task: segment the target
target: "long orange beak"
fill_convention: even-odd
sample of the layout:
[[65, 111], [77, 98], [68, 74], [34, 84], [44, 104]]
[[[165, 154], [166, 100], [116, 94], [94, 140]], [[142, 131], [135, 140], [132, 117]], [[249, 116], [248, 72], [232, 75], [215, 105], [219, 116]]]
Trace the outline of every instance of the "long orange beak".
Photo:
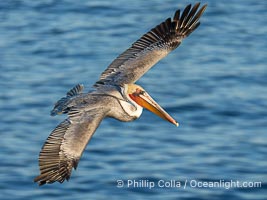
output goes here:
[[172, 123], [178, 127], [179, 125], [179, 123], [170, 116], [158, 103], [153, 100], [151, 96], [146, 93], [142, 93], [144, 94], [129, 94], [129, 95], [133, 101], [134, 100], [136, 103], [144, 108], [145, 108], [162, 118]]

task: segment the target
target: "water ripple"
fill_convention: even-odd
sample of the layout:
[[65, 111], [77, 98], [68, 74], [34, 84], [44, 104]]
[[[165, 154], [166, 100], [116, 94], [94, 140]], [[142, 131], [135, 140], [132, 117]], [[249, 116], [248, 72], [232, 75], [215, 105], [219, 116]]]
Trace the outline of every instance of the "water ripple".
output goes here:
[[[145, 110], [139, 120], [129, 123], [122, 123], [113, 119], [104, 120], [86, 149], [76, 171], [74, 171], [69, 182], [39, 187], [32, 180], [38, 173], [38, 155], [42, 144], [53, 129], [65, 116], [50, 117], [49, 113], [55, 102], [77, 83], [84, 83], [87, 91], [110, 62], [146, 31], [173, 13], [176, 8], [186, 5], [187, 1], [142, 1], [127, 3], [121, 0], [115, 1], [73, 1], [67, 0], [15, 1], [0, 1], [0, 71], [0, 110], [1, 114], [0, 127], [1, 138], [0, 199], [7, 200], [28, 199], [107, 199], [210, 199], [266, 199], [267, 193], [266, 172], [267, 136], [266, 132], [267, 112], [267, 98], [266, 87], [267, 83], [266, 62], [267, 43], [266, 36], [267, 31], [266, 24], [267, 13], [265, 1], [254, 1], [250, 0], [225, 2], [207, 0], [208, 8], [202, 19], [202, 25], [179, 48], [146, 74], [139, 82], [180, 124], [178, 128]], [[213, 182], [221, 180], [261, 181], [261, 188], [189, 188], [185, 189], [159, 188], [150, 189], [143, 187], [117, 188], [117, 179], [126, 181], [130, 179], [154, 181], [178, 179], [184, 185], [186, 180], [194, 180]]]

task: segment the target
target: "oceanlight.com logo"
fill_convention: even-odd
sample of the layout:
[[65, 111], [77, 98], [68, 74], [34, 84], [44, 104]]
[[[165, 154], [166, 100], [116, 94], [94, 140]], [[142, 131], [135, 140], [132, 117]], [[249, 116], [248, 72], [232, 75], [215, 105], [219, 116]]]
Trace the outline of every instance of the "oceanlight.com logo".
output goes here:
[[222, 188], [227, 190], [233, 188], [261, 188], [262, 182], [260, 181], [256, 182], [250, 181], [228, 180], [226, 181], [222, 179], [221, 180], [213, 181], [205, 181], [194, 179], [181, 181], [179, 180], [162, 180], [153, 181], [145, 179], [141, 179], [137, 180], [133, 179], [130, 179], [126, 180], [118, 180], [116, 181], [118, 189], [119, 188], [146, 188], [150, 189], [157, 188], [175, 188], [179, 189], [194, 188]]

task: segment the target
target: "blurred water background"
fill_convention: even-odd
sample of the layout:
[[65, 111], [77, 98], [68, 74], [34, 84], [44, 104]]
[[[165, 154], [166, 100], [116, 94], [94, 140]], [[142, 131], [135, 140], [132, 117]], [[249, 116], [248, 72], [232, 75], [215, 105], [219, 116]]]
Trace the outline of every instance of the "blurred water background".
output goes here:
[[[55, 101], [62, 97], [74, 84], [83, 83], [88, 91], [100, 74], [116, 56], [127, 48], [143, 34], [167, 18], [173, 15], [176, 9], [183, 8], [189, 3], [196, 2], [185, 0], [124, 1], [68, 0], [8, 0], [0, 2], [0, 135], [0, 200], [63, 199], [214, 199], [267, 199], [267, 67], [266, 63], [267, 41], [267, 0], [258, 0], [200, 1], [209, 5], [201, 20], [202, 24], [181, 46], [146, 74], [139, 82], [181, 125], [177, 128], [145, 110], [140, 119], [130, 123], [122, 123], [112, 119], [104, 120], [88, 146], [78, 166], [78, 170], [74, 171], [69, 182], [39, 187], [32, 179], [39, 174], [38, 155], [43, 143], [53, 129], [65, 116], [51, 117], [49, 113]], [[117, 180], [122, 180], [126, 183], [130, 180], [154, 182], [175, 180], [180, 181], [182, 186], [192, 180], [212, 182], [220, 181], [261, 182], [261, 187], [242, 188], [208, 187], [156, 187], [152, 188], [127, 186], [117, 188]]]

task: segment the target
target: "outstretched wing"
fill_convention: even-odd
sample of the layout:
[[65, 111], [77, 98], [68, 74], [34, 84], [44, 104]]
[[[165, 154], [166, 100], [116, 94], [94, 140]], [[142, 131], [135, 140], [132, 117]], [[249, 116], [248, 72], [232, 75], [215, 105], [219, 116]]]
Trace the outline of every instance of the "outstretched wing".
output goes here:
[[202, 6], [199, 10], [200, 3], [196, 3], [191, 9], [191, 4], [187, 6], [184, 10], [182, 14], [180, 14], [180, 10], [177, 10], [173, 18], [174, 19], [169, 18], [154, 28], [144, 35], [138, 40], [128, 49], [116, 58], [109, 66], [101, 75], [100, 80], [96, 82], [95, 87], [96, 87], [100, 84], [114, 84], [118, 85], [134, 83], [155, 64], [164, 57], [170, 52], [178, 47], [184, 38], [190, 35], [200, 24], [199, 20], [205, 9], [207, 5]]
[[48, 183], [53, 183], [57, 181], [61, 183], [69, 179], [72, 171], [72, 168], [76, 169], [80, 158], [87, 144], [91, 138], [96, 129], [104, 117], [103, 112], [99, 113], [94, 110], [93, 112], [81, 112], [72, 110], [67, 114], [69, 114], [69, 118], [60, 123], [53, 131], [48, 138], [45, 143], [40, 153], [39, 158], [40, 175], [33, 180], [41, 185]]

